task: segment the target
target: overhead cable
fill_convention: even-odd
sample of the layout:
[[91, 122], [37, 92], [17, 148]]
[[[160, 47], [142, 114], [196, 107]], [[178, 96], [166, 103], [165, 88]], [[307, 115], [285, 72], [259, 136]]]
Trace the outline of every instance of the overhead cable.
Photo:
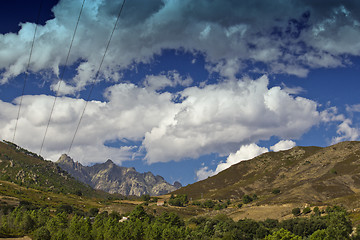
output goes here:
[[63, 70], [60, 76], [60, 79], [58, 83], [58, 86], [53, 103], [50, 113], [49, 117], [45, 131], [43, 139], [41, 145], [39, 153], [40, 156], [44, 145], [44, 144], [48, 130], [51, 120], [52, 116], [59, 93], [61, 84], [63, 82], [63, 78], [65, 73], [68, 61], [72, 47], [73, 43], [76, 33], [80, 19], [83, 9], [84, 5], [86, 0], [83, 0], [82, 4], [77, 21], [73, 34], [70, 45], [67, 55], [64, 67], [63, 66]]
[[127, 0], [123, 0], [123, 2], [120, 9], [115, 23], [106, 47], [102, 58], [97, 71], [94, 78], [93, 82], [92, 82], [88, 96], [85, 102], [85, 104], [81, 115], [79, 120], [75, 131], [68, 150], [68, 154], [70, 153], [71, 149], [78, 131], [84, 115], [86, 109], [92, 93], [96, 82], [100, 72], [103, 62], [107, 52], [112, 38], [115, 31], [116, 27], [118, 23], [126, 1]]
[[43, 2], [45, 0], [41, 0], [36, 20], [35, 25], [35, 29], [31, 45], [30, 52], [29, 56], [25, 73], [23, 86], [20, 99], [19, 106], [16, 119], [12, 141], [14, 144], [19, 119], [22, 105], [23, 97], [25, 92], [26, 84], [29, 73], [29, 69], [32, 56], [36, 35], [37, 30], [40, 16], [42, 8]]

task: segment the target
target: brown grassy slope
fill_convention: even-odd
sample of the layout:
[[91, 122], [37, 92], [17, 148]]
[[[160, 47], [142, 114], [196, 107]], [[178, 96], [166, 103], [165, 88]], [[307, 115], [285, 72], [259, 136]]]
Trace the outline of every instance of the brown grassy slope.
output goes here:
[[[185, 194], [194, 199], [200, 199], [202, 193], [204, 198], [221, 199], [235, 199], [240, 198], [245, 194], [257, 194], [260, 198], [259, 203], [299, 203], [307, 202], [311, 203], [322, 202], [346, 196], [357, 196], [360, 191], [360, 142], [344, 142], [324, 148], [316, 147], [295, 147], [286, 151], [265, 153], [251, 160], [240, 162], [214, 176], [182, 188], [174, 192], [176, 194]], [[276, 195], [271, 192], [275, 189], [279, 189], [281, 193]]]

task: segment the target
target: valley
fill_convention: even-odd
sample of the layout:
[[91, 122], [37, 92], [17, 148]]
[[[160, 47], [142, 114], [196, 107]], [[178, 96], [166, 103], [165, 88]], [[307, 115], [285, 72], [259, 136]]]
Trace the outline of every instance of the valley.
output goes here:
[[[329, 210], [334, 206], [341, 206], [340, 212], [346, 213], [346, 218], [351, 220], [352, 227], [360, 223], [360, 157], [360, 142], [343, 142], [326, 148], [312, 147], [296, 147], [286, 151], [265, 153], [251, 160], [240, 162], [212, 177], [181, 188], [173, 192], [157, 196], [148, 194], [133, 195], [111, 194], [80, 181], [60, 168], [61, 164], [48, 161], [9, 142], [0, 142], [1, 169], [0, 186], [0, 205], [2, 220], [2, 237], [28, 234], [36, 240], [36, 226], [26, 233], [19, 229], [12, 232], [4, 228], [5, 219], [12, 220], [7, 216], [13, 211], [22, 211], [25, 215], [35, 211], [48, 211], [47, 219], [57, 218], [64, 210], [68, 215], [67, 219], [73, 219], [77, 216], [110, 216], [118, 218], [132, 216], [140, 209], [150, 219], [145, 228], [166, 216], [178, 216], [183, 223], [176, 226], [179, 236], [184, 236], [180, 232], [186, 229], [194, 234], [201, 225], [198, 219], [218, 219], [221, 215], [225, 222], [240, 224], [245, 219], [250, 219], [260, 225], [269, 218], [281, 223], [296, 219], [313, 219], [321, 216], [322, 221], [333, 213]], [[134, 172], [135, 170], [122, 168], [109, 161], [101, 165], [94, 165], [99, 169], [119, 169], [126, 172]], [[90, 177], [84, 173], [91, 171], [64, 155], [66, 161], [72, 166], [76, 165], [75, 171], [83, 171], [83, 177]], [[276, 231], [268, 227], [267, 234]], [[153, 178], [164, 180], [159, 175]], [[298, 208], [299, 214], [293, 213]], [[96, 208], [96, 215], [92, 214]], [[36, 218], [30, 217], [36, 222]]]

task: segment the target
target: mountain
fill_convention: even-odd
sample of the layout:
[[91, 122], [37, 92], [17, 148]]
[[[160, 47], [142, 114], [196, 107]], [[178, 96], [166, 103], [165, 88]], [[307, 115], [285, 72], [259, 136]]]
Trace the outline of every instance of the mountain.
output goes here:
[[50, 192], [68, 194], [84, 195], [90, 197], [95, 196], [99, 196], [100, 192], [94, 190], [89, 186], [77, 180], [70, 175], [53, 162], [45, 160], [40, 156], [16, 145], [10, 142], [4, 141], [0, 142], [0, 180], [8, 182], [11, 182], [23, 187], [37, 189], [46, 192]]
[[277, 152], [269, 152], [261, 155], [250, 160], [240, 162], [223, 171], [216, 175], [182, 188], [174, 192], [174, 194], [185, 194], [194, 199], [206, 198], [217, 199], [237, 199], [242, 197], [246, 194], [251, 196], [255, 194], [259, 197], [258, 204], [279, 203], [317, 203], [333, 201], [337, 199], [341, 199], [340, 203], [350, 202], [352, 203], [360, 201], [360, 142], [351, 141], [339, 143], [335, 145], [323, 148], [319, 147], [295, 147], [289, 150]]
[[65, 154], [63, 154], [56, 163], [64, 170], [77, 179], [91, 186], [96, 189], [100, 189], [110, 193], [118, 193], [126, 196], [131, 195], [140, 196], [146, 194], [153, 196], [162, 195], [176, 190], [181, 187], [180, 183], [176, 182], [172, 185], [165, 181], [164, 178], [158, 175], [154, 176], [151, 172], [141, 173], [137, 172], [134, 168], [129, 168], [118, 166], [108, 159], [105, 163], [97, 164], [90, 166], [84, 166], [78, 162], [74, 162], [73, 159]]

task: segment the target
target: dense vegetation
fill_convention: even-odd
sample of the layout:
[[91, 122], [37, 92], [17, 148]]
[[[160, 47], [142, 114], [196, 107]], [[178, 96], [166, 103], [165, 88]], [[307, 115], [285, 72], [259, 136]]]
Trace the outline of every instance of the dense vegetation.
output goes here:
[[114, 212], [109, 214], [105, 212], [99, 213], [98, 209], [93, 208], [86, 212], [75, 210], [70, 206], [61, 206], [54, 212], [47, 208], [33, 209], [31, 205], [23, 205], [14, 209], [2, 208], [0, 212], [0, 237], [20, 236], [25, 234], [29, 235], [35, 240], [47, 240], [82, 239], [86, 240], [145, 239], [267, 239], [327, 239], [360, 239], [358, 234], [351, 237], [352, 225], [345, 210], [338, 207], [331, 208], [326, 216], [313, 215], [308, 218], [297, 218], [281, 221], [269, 219], [262, 221], [257, 221], [246, 219], [236, 222], [224, 215], [219, 215], [213, 218], [201, 217], [192, 218], [185, 222], [177, 214], [165, 212], [158, 216], [147, 213], [143, 206], [139, 205], [125, 217]]

